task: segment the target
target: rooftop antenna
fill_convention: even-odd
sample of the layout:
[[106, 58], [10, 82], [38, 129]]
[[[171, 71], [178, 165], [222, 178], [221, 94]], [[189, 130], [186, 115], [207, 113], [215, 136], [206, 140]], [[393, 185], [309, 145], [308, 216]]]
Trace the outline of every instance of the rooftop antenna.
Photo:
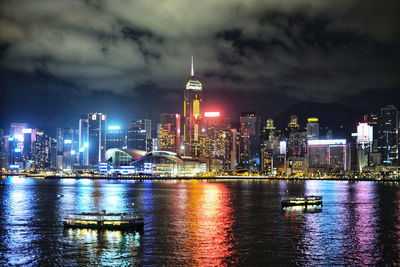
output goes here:
[[191, 58], [191, 75], [192, 79], [194, 76], [194, 72], [193, 59], [193, 55]]

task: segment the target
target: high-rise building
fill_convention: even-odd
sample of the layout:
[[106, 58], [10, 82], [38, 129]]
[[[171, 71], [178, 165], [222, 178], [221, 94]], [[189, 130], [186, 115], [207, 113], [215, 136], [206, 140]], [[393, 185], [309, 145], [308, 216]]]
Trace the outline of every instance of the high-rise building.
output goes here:
[[266, 125], [263, 127], [262, 136], [262, 142], [269, 140], [275, 135], [276, 129], [275, 124], [274, 126], [274, 121], [273, 119], [269, 119], [266, 121]]
[[17, 139], [21, 139], [22, 140], [23, 133], [24, 129], [28, 128], [28, 124], [26, 123], [11, 123], [10, 126], [10, 135]]
[[398, 136], [399, 126], [399, 113], [396, 107], [392, 105], [390, 105], [381, 109], [379, 120], [378, 133], [378, 149], [381, 154], [382, 164], [391, 166], [398, 164], [398, 150], [399, 140]]
[[356, 152], [357, 158], [356, 156], [357, 161], [356, 163], [358, 171], [362, 172], [363, 168], [369, 165], [369, 158], [371, 151], [372, 153], [373, 135], [373, 127], [368, 124], [369, 123], [364, 122], [363, 123], [359, 123], [357, 127], [356, 140]]
[[373, 136], [372, 151], [375, 152], [379, 152], [378, 149], [378, 129], [379, 117], [377, 113], [368, 113], [363, 116], [363, 122], [368, 123], [368, 125], [372, 126], [373, 132]]
[[301, 131], [293, 131], [289, 133], [289, 136], [287, 144], [287, 156], [290, 157], [304, 157], [306, 152], [307, 142], [307, 132]]
[[336, 172], [346, 170], [347, 170], [348, 162], [347, 147], [347, 143], [345, 139], [334, 139], [330, 140], [309, 140], [307, 147], [307, 157], [309, 161], [309, 167], [313, 173], [315, 171]]
[[202, 117], [201, 113], [202, 107], [202, 84], [198, 80], [194, 78], [193, 56], [192, 58], [190, 80], [187, 82], [184, 97], [184, 108], [183, 112], [184, 122], [184, 141], [183, 139], [184, 147], [184, 156], [200, 157], [200, 143], [202, 127]]
[[63, 146], [62, 150], [63, 152], [63, 165], [62, 169], [72, 169], [72, 165], [73, 167], [75, 153], [73, 148], [74, 140], [74, 132], [72, 128], [68, 127], [67, 127], [62, 130], [63, 142]]
[[205, 133], [203, 134], [202, 149], [202, 156], [206, 158], [213, 158], [222, 160], [223, 164], [226, 169], [230, 168], [230, 163], [229, 165], [231, 154], [230, 152], [232, 144], [232, 140], [231, 123], [229, 118], [225, 118], [220, 115], [220, 112], [204, 112], [204, 119]]
[[89, 113], [88, 116], [88, 149], [89, 153], [88, 157], [90, 165], [97, 165], [101, 162], [103, 162], [105, 157], [106, 139], [106, 115], [101, 113]]
[[57, 150], [56, 159], [56, 167], [58, 170], [62, 170], [63, 168], [63, 148], [64, 144], [63, 137], [63, 132], [62, 128], [57, 128], [56, 131], [56, 141], [57, 145], [56, 152]]
[[298, 120], [298, 116], [296, 115], [291, 115], [289, 124], [288, 125], [289, 132], [298, 131], [300, 127]]
[[7, 165], [7, 153], [5, 145], [5, 141], [4, 130], [0, 128], [0, 171], [4, 171], [6, 169]]
[[57, 139], [55, 138], [50, 137], [50, 169], [55, 170], [57, 167]]
[[32, 159], [32, 144], [35, 140], [36, 134], [36, 130], [33, 130], [29, 128], [25, 128], [22, 132], [23, 136], [23, 148], [22, 152], [23, 156], [23, 159], [25, 162]]
[[37, 130], [36, 133], [36, 139], [33, 146], [33, 155], [34, 165], [36, 170], [48, 170], [50, 167], [50, 138], [41, 130]]
[[240, 165], [244, 168], [254, 170], [258, 170], [260, 162], [260, 118], [253, 112], [249, 112], [245, 113], [241, 113], [240, 120]]
[[113, 148], [124, 148], [126, 145], [126, 130], [120, 128], [122, 127], [118, 126], [108, 126], [108, 129], [106, 135], [106, 142], [107, 150]]
[[89, 145], [88, 134], [88, 117], [86, 116], [82, 116], [79, 121], [79, 127], [78, 132], [79, 130], [78, 150], [78, 164], [81, 165], [89, 165], [89, 157], [88, 159], [89, 154], [88, 145]]
[[130, 123], [129, 128], [127, 132], [127, 140], [126, 144], [128, 149], [137, 149], [141, 150], [146, 151], [146, 145], [147, 139], [151, 139], [151, 120], [145, 119], [141, 120], [131, 120]]
[[159, 129], [158, 134], [158, 141], [159, 149], [163, 151], [170, 151], [178, 153], [180, 152], [180, 114], [161, 114]]
[[318, 118], [308, 118], [307, 129], [307, 140], [315, 140], [319, 139], [319, 127]]

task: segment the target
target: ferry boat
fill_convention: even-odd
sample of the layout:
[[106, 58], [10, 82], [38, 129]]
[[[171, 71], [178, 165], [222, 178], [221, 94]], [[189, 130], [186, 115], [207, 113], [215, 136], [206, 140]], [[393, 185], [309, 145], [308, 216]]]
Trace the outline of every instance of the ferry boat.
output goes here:
[[294, 206], [298, 206], [317, 205], [322, 205], [322, 196], [303, 196], [301, 197], [288, 197], [282, 198], [282, 202], [281, 203], [283, 207]]
[[144, 225], [144, 219], [136, 215], [125, 213], [107, 213], [103, 210], [101, 213], [90, 213], [70, 214], [66, 215], [63, 221], [64, 227], [69, 228], [82, 228], [97, 229], [120, 230], [139, 230], [143, 229]]

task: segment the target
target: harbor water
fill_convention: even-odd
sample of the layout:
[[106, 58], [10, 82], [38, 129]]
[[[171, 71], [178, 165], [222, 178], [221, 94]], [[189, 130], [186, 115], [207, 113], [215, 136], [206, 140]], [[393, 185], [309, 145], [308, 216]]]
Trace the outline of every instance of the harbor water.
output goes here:
[[[169, 265], [223, 266], [234, 265], [258, 266], [279, 265], [355, 265], [400, 264], [400, 184], [396, 182], [376, 182], [320, 181], [314, 180], [298, 181], [276, 180], [208, 180], [122, 181], [78, 179], [49, 180], [15, 177], [3, 178], [5, 185], [0, 186], [0, 266], [15, 265], [44, 266], [48, 265], [67, 266], [98, 265], [116, 266]], [[130, 212], [143, 216], [145, 224], [142, 232], [103, 231], [85, 229], [64, 229], [62, 220], [67, 213], [98, 212], [102, 210], [118, 213]], [[282, 196], [319, 195], [323, 197], [323, 206], [306, 209], [295, 207], [282, 208], [280, 203]]]

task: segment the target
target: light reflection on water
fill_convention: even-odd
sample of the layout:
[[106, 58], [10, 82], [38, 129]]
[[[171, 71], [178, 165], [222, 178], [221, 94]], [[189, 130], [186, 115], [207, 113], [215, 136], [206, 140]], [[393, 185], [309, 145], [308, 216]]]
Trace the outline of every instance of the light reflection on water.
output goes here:
[[[5, 181], [6, 185], [0, 188], [0, 265], [164, 265], [226, 266], [231, 265], [361, 265], [399, 264], [400, 252], [400, 188], [398, 183], [319, 181], [272, 181], [266, 180], [204, 181], [118, 181], [65, 179], [61, 180], [39, 180], [9, 176]], [[108, 212], [134, 212], [144, 216], [145, 226], [143, 232], [102, 231], [83, 229], [64, 229], [61, 221], [65, 214], [76, 212], [96, 212], [104, 209]], [[280, 200], [284, 195], [323, 195], [323, 206], [281, 208]]]

